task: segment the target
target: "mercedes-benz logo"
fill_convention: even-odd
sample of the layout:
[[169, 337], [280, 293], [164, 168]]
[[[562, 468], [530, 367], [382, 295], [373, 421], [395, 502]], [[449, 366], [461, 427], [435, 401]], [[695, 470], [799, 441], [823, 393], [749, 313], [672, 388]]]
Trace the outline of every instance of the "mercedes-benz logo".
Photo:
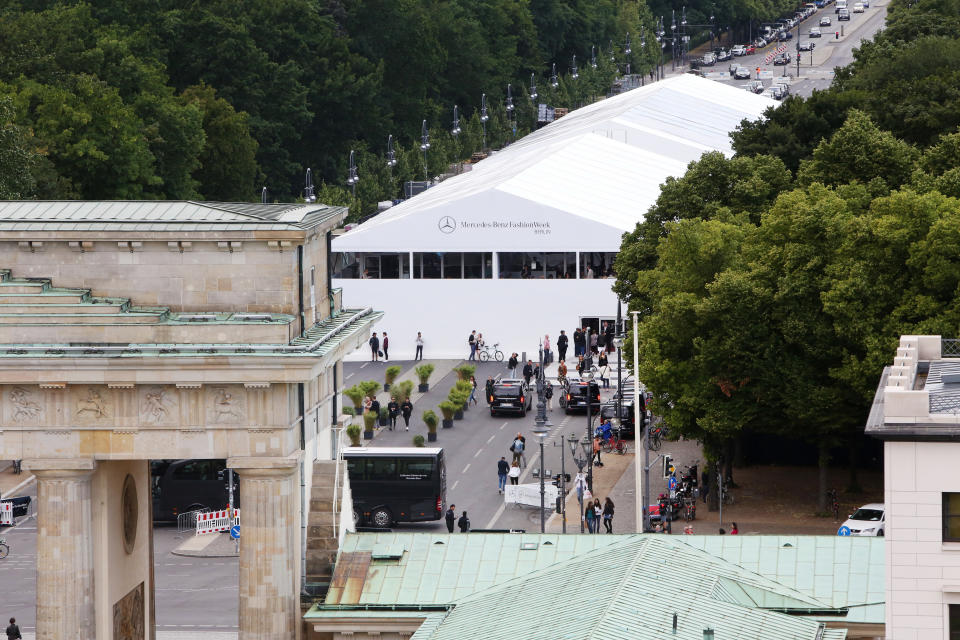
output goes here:
[[453, 232], [456, 228], [456, 221], [450, 216], [444, 216], [440, 218], [438, 223], [438, 227], [441, 232], [448, 234]]

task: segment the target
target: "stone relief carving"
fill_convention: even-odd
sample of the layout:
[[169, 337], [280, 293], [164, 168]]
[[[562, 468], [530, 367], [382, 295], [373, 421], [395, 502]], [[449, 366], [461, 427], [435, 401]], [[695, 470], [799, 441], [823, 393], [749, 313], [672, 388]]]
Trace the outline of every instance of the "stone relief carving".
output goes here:
[[11, 417], [14, 422], [20, 423], [28, 421], [37, 417], [42, 413], [43, 409], [41, 405], [33, 401], [31, 391], [22, 387], [14, 387], [9, 394], [11, 405]]
[[89, 419], [98, 420], [110, 417], [108, 403], [97, 389], [91, 387], [87, 389], [86, 396], [77, 400], [77, 405], [76, 416]]
[[176, 413], [177, 399], [176, 394], [171, 394], [165, 389], [161, 387], [146, 389], [141, 399], [141, 414], [144, 422], [152, 424], [166, 424], [177, 419]]
[[223, 387], [213, 389], [212, 412], [212, 421], [215, 423], [233, 423], [241, 421], [244, 415], [241, 398], [236, 394]]

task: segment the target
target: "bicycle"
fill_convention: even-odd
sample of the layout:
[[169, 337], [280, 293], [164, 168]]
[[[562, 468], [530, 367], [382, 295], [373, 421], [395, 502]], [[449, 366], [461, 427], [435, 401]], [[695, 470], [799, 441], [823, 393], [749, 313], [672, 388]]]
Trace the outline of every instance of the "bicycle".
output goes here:
[[9, 547], [6, 543], [4, 538], [0, 538], [0, 559], [6, 558], [9, 553]]
[[648, 432], [648, 448], [652, 451], [659, 451], [662, 445], [663, 431], [662, 427], [656, 426], [650, 428]]
[[617, 431], [614, 431], [609, 438], [603, 439], [602, 446], [603, 453], [610, 453], [614, 451], [621, 455], [628, 452], [628, 444], [626, 440], [620, 437]]
[[[484, 344], [481, 349], [477, 351], [477, 357], [482, 362], [490, 361], [492, 358], [498, 362], [502, 362], [504, 359], [504, 353], [498, 349], [499, 343], [495, 343], [492, 347]], [[493, 351], [491, 353], [491, 347]]]

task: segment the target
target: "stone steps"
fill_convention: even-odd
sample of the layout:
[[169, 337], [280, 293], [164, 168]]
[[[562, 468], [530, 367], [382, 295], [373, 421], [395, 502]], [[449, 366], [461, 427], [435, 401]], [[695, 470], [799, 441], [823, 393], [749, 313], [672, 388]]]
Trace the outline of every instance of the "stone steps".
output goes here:
[[313, 586], [314, 595], [321, 596], [325, 594], [325, 590], [331, 579], [338, 549], [338, 531], [334, 526], [334, 488], [336, 469], [336, 461], [315, 461], [313, 465], [310, 509], [307, 522], [306, 581]]
[[30, 301], [22, 303], [13, 303], [0, 298], [0, 313], [14, 313], [27, 315], [34, 314], [86, 314], [97, 315], [122, 313], [129, 309], [129, 300], [123, 299], [91, 299], [86, 302], [76, 303], [48, 302]]
[[0, 282], [0, 293], [42, 293], [51, 287], [51, 280], [44, 278], [37, 278], [35, 279], [6, 279]]

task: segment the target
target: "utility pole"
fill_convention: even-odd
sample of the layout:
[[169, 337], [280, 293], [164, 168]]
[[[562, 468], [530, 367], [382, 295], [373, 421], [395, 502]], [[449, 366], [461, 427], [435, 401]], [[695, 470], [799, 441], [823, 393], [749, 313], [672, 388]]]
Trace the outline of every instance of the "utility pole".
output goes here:
[[648, 521], [646, 509], [650, 499], [645, 495], [645, 490], [649, 485], [649, 473], [648, 427], [645, 423], [645, 412], [641, 414], [638, 356], [639, 352], [638, 343], [638, 312], [633, 311], [633, 332], [632, 336], [633, 344], [634, 394], [634, 414], [635, 428], [643, 428], [642, 435], [638, 433], [634, 436], [640, 439], [644, 453], [642, 467], [635, 462], [636, 471], [635, 478], [636, 526], [638, 532], [646, 532], [648, 528]]

